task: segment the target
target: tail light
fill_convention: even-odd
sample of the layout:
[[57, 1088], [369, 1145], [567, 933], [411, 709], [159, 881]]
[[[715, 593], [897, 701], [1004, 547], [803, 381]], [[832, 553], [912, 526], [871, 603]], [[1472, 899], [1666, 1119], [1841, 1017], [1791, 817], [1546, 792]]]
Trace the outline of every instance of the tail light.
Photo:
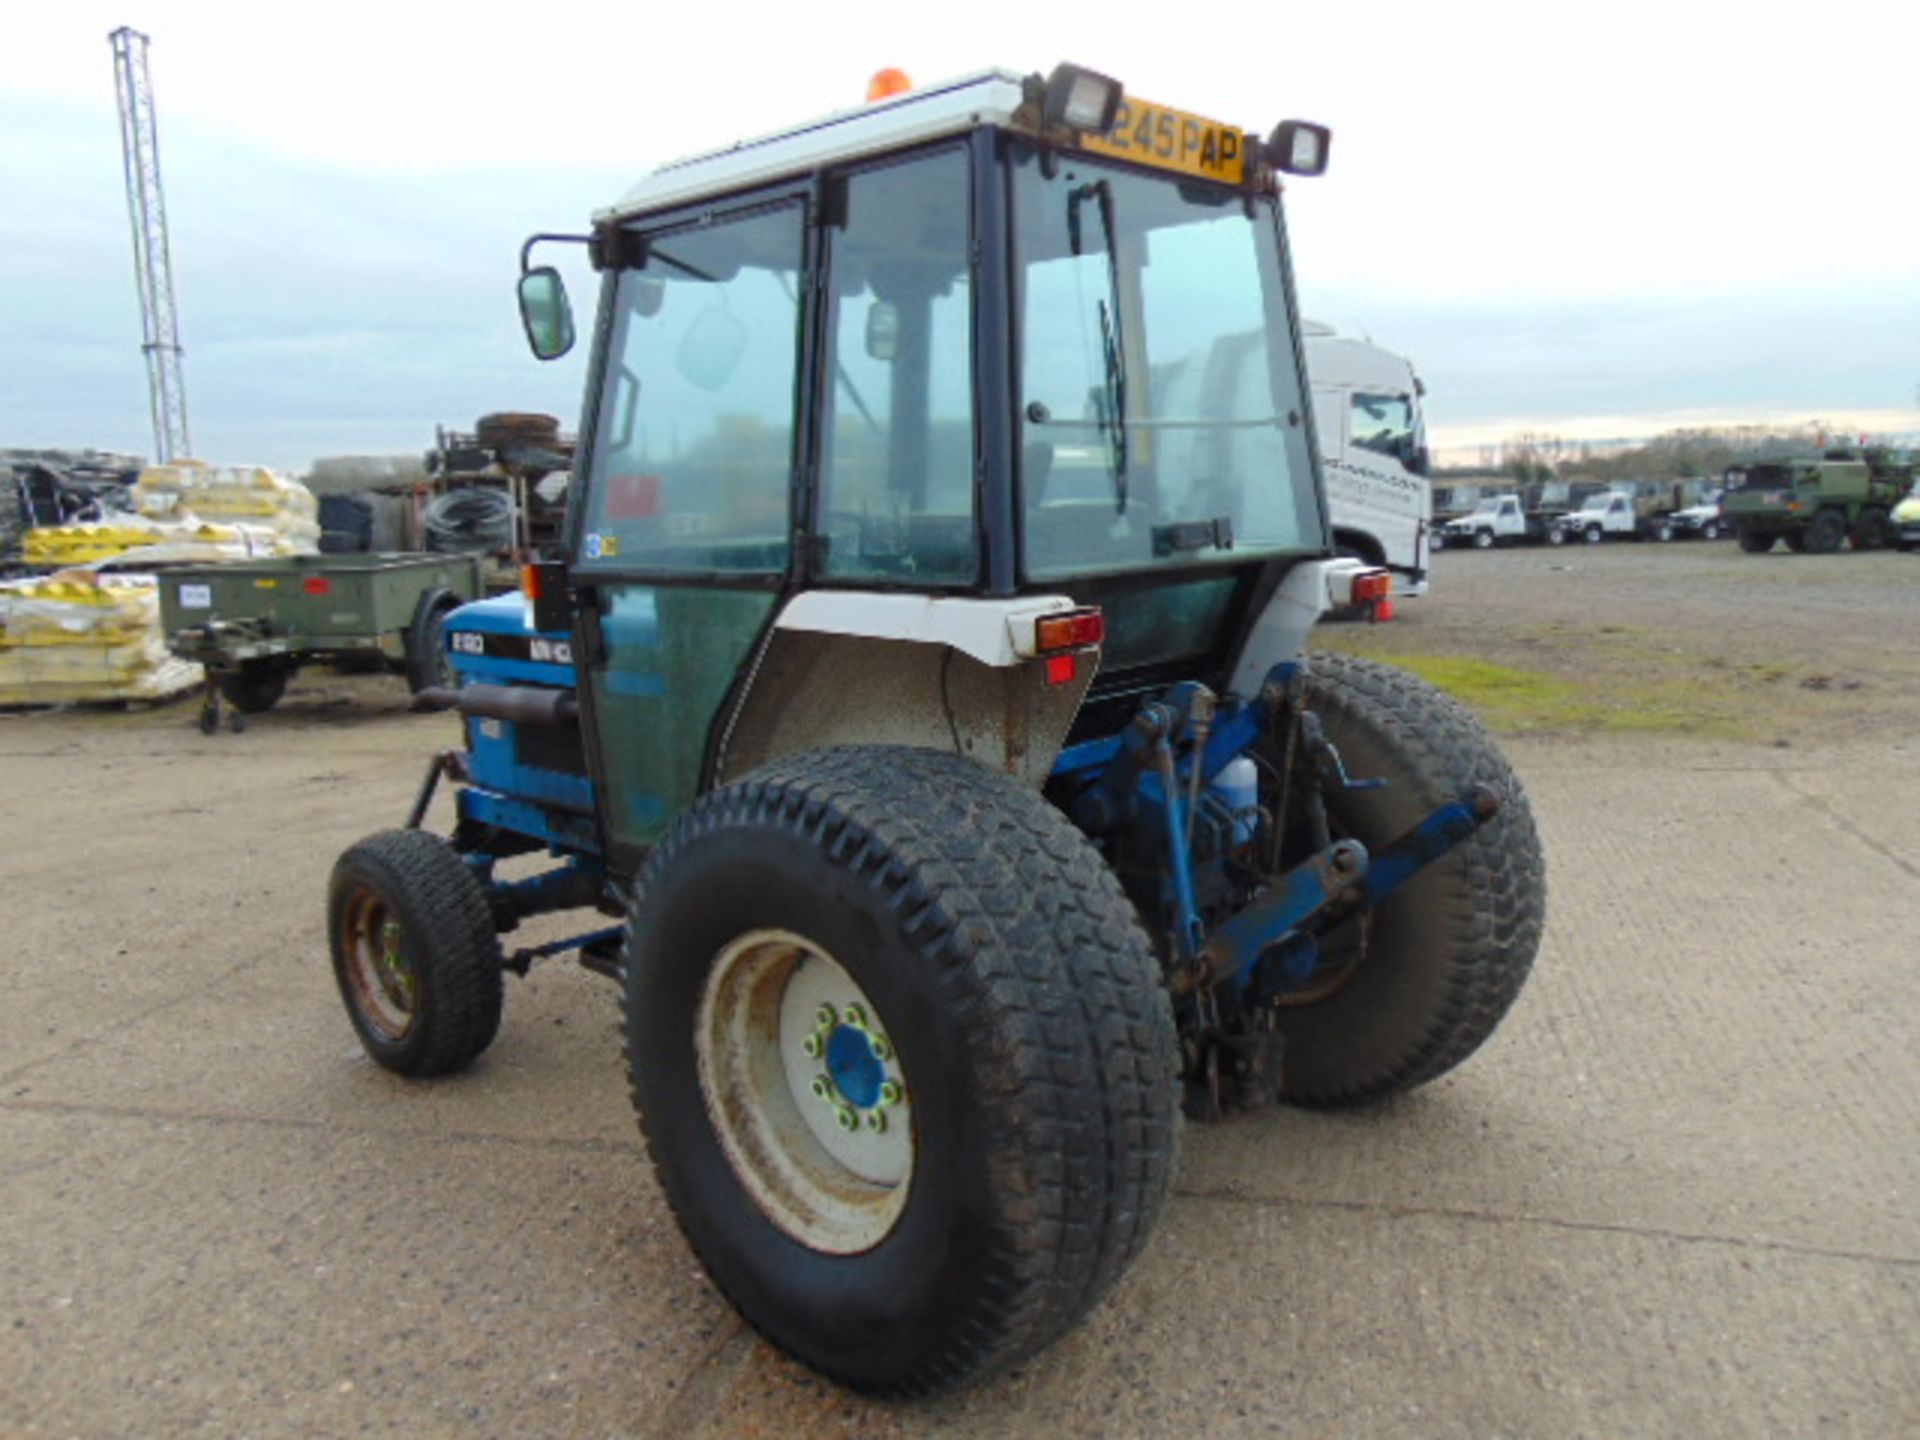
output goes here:
[[1349, 604], [1373, 604], [1387, 599], [1391, 589], [1391, 574], [1383, 569], [1372, 569], [1355, 573], [1350, 583]]
[[1098, 608], [1088, 607], [1040, 617], [1035, 624], [1035, 649], [1044, 656], [1100, 645], [1104, 639], [1104, 616]]

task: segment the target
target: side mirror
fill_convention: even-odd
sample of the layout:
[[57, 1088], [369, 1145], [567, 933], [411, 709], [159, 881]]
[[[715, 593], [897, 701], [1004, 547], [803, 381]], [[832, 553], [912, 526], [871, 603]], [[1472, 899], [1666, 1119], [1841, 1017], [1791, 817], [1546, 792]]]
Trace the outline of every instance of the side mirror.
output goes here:
[[572, 348], [576, 337], [572, 312], [563, 279], [554, 267], [544, 266], [523, 273], [518, 283], [518, 298], [523, 325], [532, 353], [541, 360], [552, 360], [564, 355]]
[[897, 306], [889, 302], [876, 301], [868, 311], [865, 332], [865, 346], [867, 355], [876, 361], [891, 362], [897, 357], [899, 345], [899, 314]]

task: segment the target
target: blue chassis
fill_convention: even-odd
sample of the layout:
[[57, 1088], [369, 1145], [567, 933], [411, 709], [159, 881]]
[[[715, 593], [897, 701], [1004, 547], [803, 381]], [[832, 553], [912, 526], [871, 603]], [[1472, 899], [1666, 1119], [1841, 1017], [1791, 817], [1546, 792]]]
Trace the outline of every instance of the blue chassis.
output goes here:
[[[1198, 869], [1224, 861], [1196, 859], [1194, 803], [1233, 761], [1270, 734], [1304, 747], [1309, 771], [1340, 788], [1371, 788], [1385, 782], [1350, 779], [1304, 702], [1305, 668], [1289, 661], [1273, 668], [1256, 697], [1217, 702], [1200, 686], [1186, 682], [1144, 707], [1122, 734], [1069, 746], [1057, 756], [1052, 774], [1081, 786], [1073, 817], [1091, 830], [1143, 821], [1163, 835], [1163, 902], [1172, 919], [1178, 993], [1218, 986], [1261, 1004], [1311, 983], [1320, 962], [1318, 938], [1359, 909], [1375, 907], [1497, 813], [1498, 799], [1483, 787], [1470, 787], [1372, 856], [1355, 840], [1331, 840], [1316, 809], [1319, 848], [1238, 912], [1207, 930], [1196, 903]], [[561, 865], [521, 882], [499, 879], [492, 855], [476, 851], [465, 855], [498, 911], [518, 917], [578, 906], [581, 893], [603, 888], [608, 874], [597, 836], [590, 780], [521, 761], [516, 724], [468, 715], [466, 763], [454, 766], [437, 757], [410, 823], [418, 825], [439, 774], [451, 770], [462, 780], [456, 806], [462, 822], [496, 828], [541, 843]], [[490, 639], [530, 636], [518, 596], [465, 606], [449, 619], [447, 639], [460, 681], [570, 689], [576, 679], [571, 663], [487, 653]], [[616, 925], [515, 952], [508, 963], [522, 972], [536, 958], [615, 943], [622, 930]], [[561, 637], [535, 637], [555, 656], [566, 654]]]

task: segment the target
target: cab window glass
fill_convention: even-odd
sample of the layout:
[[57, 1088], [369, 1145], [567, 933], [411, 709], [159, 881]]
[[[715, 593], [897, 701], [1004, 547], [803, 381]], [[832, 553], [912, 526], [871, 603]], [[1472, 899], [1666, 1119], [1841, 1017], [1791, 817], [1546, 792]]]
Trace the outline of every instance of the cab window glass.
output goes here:
[[1393, 458], [1407, 459], [1411, 454], [1414, 443], [1414, 419], [1410, 400], [1404, 395], [1357, 392], [1352, 396], [1351, 442], [1354, 446]]
[[819, 531], [825, 539], [823, 569], [827, 576], [952, 585], [976, 577], [967, 156], [952, 150], [850, 176], [846, 183], [846, 224], [832, 237], [826, 407], [822, 439]]
[[803, 213], [794, 203], [703, 227], [648, 236], [643, 263], [620, 273], [580, 556], [586, 566], [692, 572], [780, 572], [787, 564]]
[[1047, 169], [1023, 158], [1014, 174], [1021, 494], [1028, 579], [1217, 562], [1319, 546], [1324, 537], [1301, 420], [1304, 399], [1285, 338], [1289, 332], [1272, 212], [1230, 192], [1133, 174], [1081, 159]]

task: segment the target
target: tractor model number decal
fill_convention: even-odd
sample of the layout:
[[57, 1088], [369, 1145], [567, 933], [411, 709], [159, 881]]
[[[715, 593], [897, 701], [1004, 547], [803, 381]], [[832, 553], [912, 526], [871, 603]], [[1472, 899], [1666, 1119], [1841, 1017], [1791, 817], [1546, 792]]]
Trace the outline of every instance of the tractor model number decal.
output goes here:
[[450, 639], [450, 645], [453, 650], [460, 653], [474, 655], [485, 654], [485, 639], [479, 632], [462, 631], [453, 633]]

